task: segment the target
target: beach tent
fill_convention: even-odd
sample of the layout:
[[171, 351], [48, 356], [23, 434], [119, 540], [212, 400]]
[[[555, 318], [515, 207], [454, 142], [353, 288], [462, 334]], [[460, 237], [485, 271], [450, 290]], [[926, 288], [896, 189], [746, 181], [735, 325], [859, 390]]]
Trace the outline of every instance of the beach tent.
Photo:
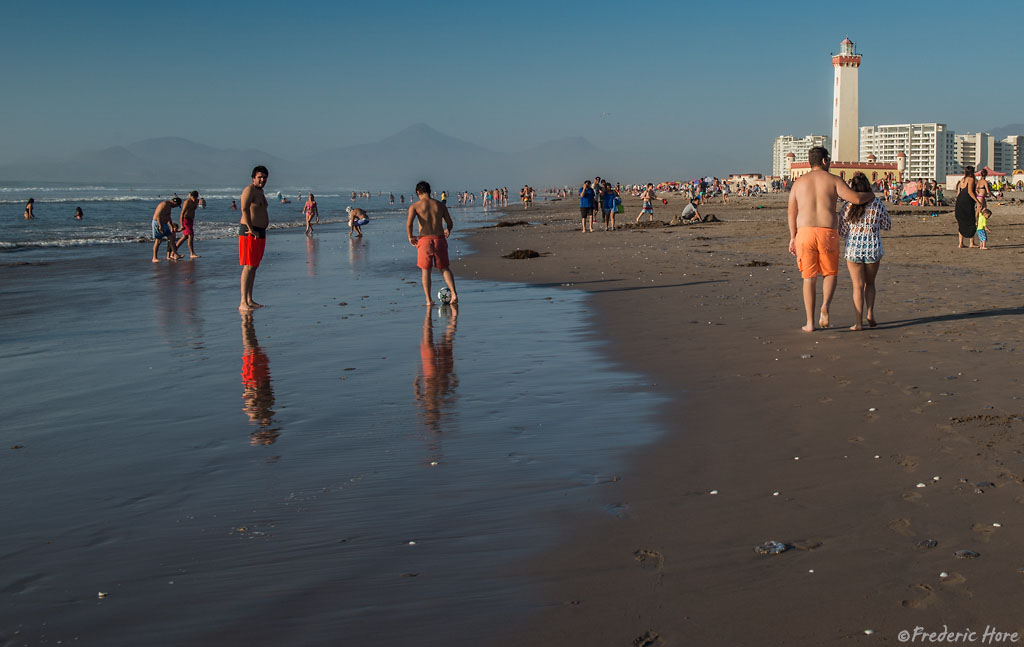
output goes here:
[[917, 200], [919, 188], [919, 183], [911, 181], [903, 184], [903, 195], [901, 199], [908, 202], [910, 201]]

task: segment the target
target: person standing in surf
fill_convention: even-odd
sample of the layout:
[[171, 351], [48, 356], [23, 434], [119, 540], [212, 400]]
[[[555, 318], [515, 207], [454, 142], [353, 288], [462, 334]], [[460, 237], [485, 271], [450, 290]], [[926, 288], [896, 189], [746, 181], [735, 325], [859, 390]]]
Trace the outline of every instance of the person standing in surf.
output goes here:
[[159, 263], [158, 252], [160, 245], [165, 238], [167, 242], [167, 260], [177, 260], [181, 258], [176, 251], [175, 233], [171, 225], [172, 219], [172, 209], [181, 205], [181, 199], [176, 196], [171, 199], [161, 201], [155, 209], [152, 219], [152, 236], [154, 240], [152, 263]]
[[196, 209], [199, 204], [199, 191], [193, 190], [188, 196], [182, 205], [180, 215], [180, 231], [181, 239], [176, 243], [175, 250], [182, 244], [187, 242], [191, 260], [199, 257], [194, 250], [194, 239], [195, 235], [194, 222]]
[[255, 275], [265, 251], [267, 230], [269, 226], [268, 203], [263, 190], [269, 176], [269, 170], [263, 165], [253, 168], [251, 184], [244, 189], [241, 198], [241, 217], [238, 235], [239, 241], [239, 261], [241, 266], [240, 289], [241, 297], [238, 309], [244, 313], [263, 306], [254, 301], [252, 297]]

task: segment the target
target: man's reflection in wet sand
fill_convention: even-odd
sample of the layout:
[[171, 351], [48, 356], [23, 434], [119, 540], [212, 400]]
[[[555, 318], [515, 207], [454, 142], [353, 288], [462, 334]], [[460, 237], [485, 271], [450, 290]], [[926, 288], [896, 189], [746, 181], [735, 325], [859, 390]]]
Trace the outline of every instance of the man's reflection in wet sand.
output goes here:
[[366, 257], [366, 252], [368, 244], [361, 238], [349, 238], [349, 253], [350, 267], [358, 269], [365, 265]]
[[161, 335], [169, 346], [175, 349], [204, 349], [202, 321], [198, 302], [200, 290], [192, 263], [169, 263], [154, 266], [154, 289], [157, 325]]
[[423, 338], [421, 344], [421, 371], [414, 381], [414, 394], [417, 404], [421, 409], [424, 422], [432, 431], [442, 432], [442, 417], [454, 402], [458, 379], [454, 372], [453, 343], [457, 322], [458, 306], [444, 306], [441, 312], [450, 314], [443, 338], [435, 345], [433, 335], [432, 308], [427, 307], [423, 328]]
[[306, 263], [308, 276], [315, 277], [317, 273], [316, 261], [317, 245], [317, 240], [311, 236], [308, 236], [306, 240], [306, 250], [307, 254]]
[[269, 445], [274, 443], [279, 436], [280, 428], [272, 426], [275, 412], [272, 408], [275, 402], [269, 369], [269, 359], [260, 347], [256, 336], [252, 313], [244, 313], [242, 317], [242, 339], [244, 352], [242, 359], [243, 412], [249, 417], [251, 424], [260, 427], [250, 434], [250, 445]]

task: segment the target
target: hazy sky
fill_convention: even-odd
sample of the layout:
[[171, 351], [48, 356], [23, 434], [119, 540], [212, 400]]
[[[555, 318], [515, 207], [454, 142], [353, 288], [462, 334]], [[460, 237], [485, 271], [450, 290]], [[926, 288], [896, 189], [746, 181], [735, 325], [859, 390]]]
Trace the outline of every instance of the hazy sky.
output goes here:
[[651, 150], [676, 154], [682, 173], [771, 171], [771, 142], [778, 134], [828, 134], [831, 121], [831, 55], [848, 34], [864, 57], [860, 75], [860, 124], [940, 121], [961, 133], [1024, 121], [1020, 24], [1024, 3], [864, 2], [853, 5], [825, 2], [543, 2], [491, 3], [378, 1], [374, 2], [111, 2], [58, 3], [41, 0], [5, 4], [0, 64], [6, 89], [0, 108], [0, 163], [17, 157], [59, 155], [165, 135], [180, 136], [221, 148], [256, 148], [287, 157], [383, 138], [417, 121], [499, 152], [522, 150], [556, 137], [582, 135], [604, 150]]

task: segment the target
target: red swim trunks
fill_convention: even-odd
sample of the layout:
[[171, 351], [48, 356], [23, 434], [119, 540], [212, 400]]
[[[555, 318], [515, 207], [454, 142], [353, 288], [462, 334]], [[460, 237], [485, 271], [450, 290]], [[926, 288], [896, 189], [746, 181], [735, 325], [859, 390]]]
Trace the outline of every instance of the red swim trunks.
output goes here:
[[428, 269], [435, 267], [440, 270], [444, 270], [449, 267], [449, 263], [447, 241], [444, 236], [420, 236], [417, 240], [417, 266], [422, 269]]
[[181, 229], [179, 233], [182, 236], [194, 235], [194, 219], [183, 219]]
[[247, 266], [258, 267], [263, 257], [266, 244], [266, 229], [254, 227], [252, 229], [255, 235], [248, 235], [246, 228], [241, 225], [239, 233], [239, 261], [241, 266]]

